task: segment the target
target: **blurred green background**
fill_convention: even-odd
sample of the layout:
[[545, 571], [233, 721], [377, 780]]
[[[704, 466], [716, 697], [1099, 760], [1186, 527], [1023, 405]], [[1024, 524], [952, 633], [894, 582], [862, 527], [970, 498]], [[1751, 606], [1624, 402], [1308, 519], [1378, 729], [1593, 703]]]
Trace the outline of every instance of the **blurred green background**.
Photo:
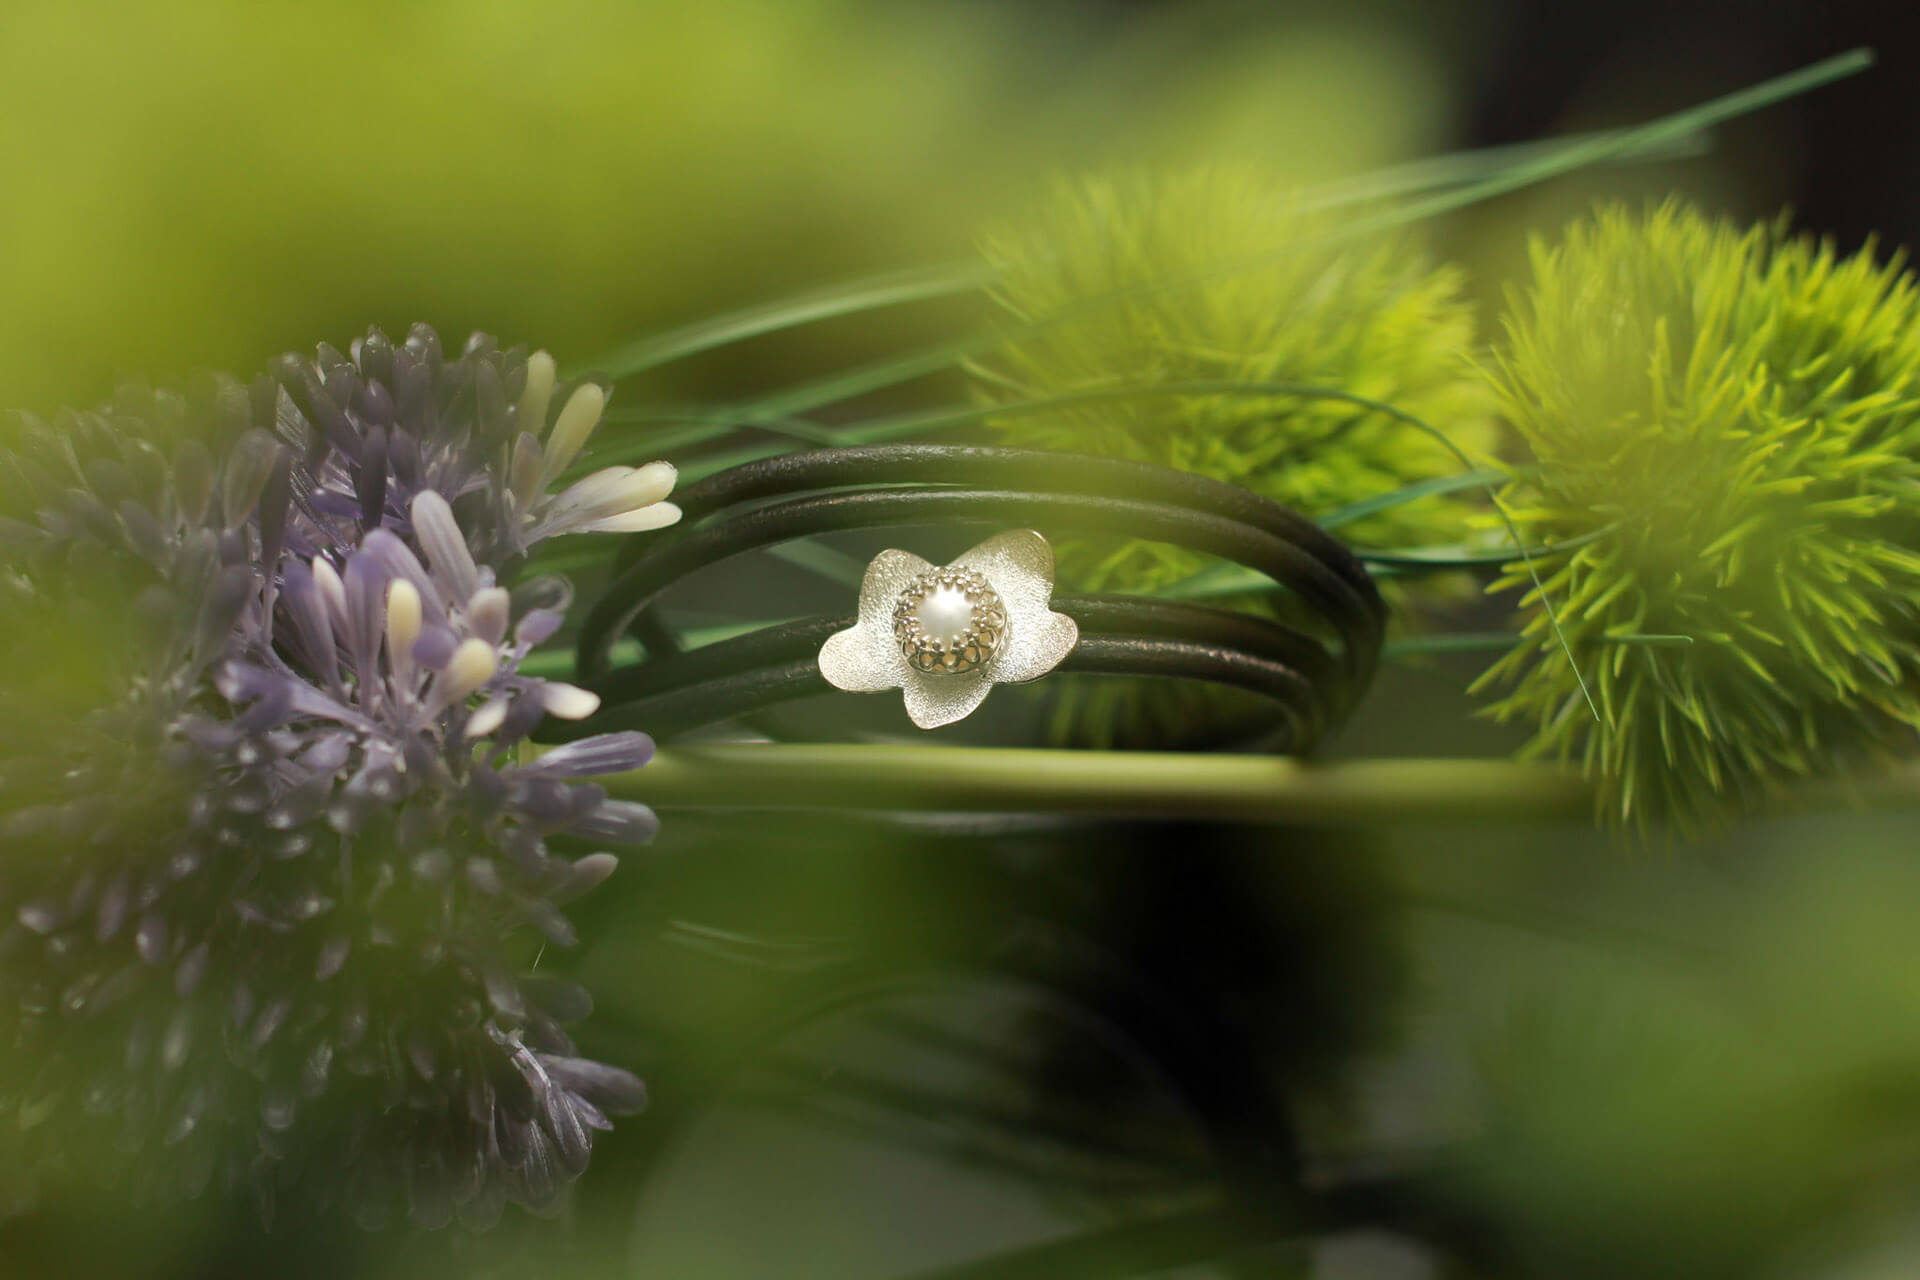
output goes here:
[[[0, 1275], [416, 1274], [450, 1264], [460, 1275], [893, 1276], [1213, 1203], [1239, 1098], [1279, 1097], [1306, 1184], [1382, 1183], [1379, 1208], [1257, 1257], [1155, 1270], [1123, 1240], [1104, 1265], [1029, 1260], [1029, 1275], [1895, 1277], [1920, 1271], [1912, 1197], [1920, 1147], [1920, 1005], [1909, 950], [1920, 903], [1908, 820], [1798, 820], [1663, 854], [1625, 849], [1579, 824], [1362, 833], [791, 823], [753, 814], [681, 819], [586, 912], [578, 967], [601, 999], [588, 1048], [651, 1074], [658, 1108], [603, 1142], [577, 1204], [558, 1222], [518, 1222], [481, 1244], [320, 1236], [298, 1252], [260, 1236], [246, 1215], [116, 1217], [75, 1204], [0, 1228]], [[43, 411], [101, 400], [123, 374], [170, 381], [417, 320], [548, 348], [576, 366], [645, 332], [856, 273], [966, 257], [975, 230], [1059, 171], [1233, 160], [1294, 183], [1329, 181], [1431, 153], [1652, 116], [1864, 39], [1890, 54], [1870, 80], [1736, 126], [1689, 160], [1599, 172], [1457, 215], [1431, 230], [1440, 252], [1468, 268], [1486, 332], [1528, 230], [1549, 230], [1594, 198], [1680, 191], [1742, 218], [1797, 202], [1812, 229], [1911, 239], [1914, 105], [1901, 14], [1862, 6], [1595, 5], [1546, 19], [1529, 4], [1116, 4], [710, 0], [698, 4], [566, 2], [54, 4], [15, 0], [0, 15], [0, 403]], [[935, 307], [811, 327], [655, 372], [614, 401], [732, 399], [953, 333], [956, 308]], [[1390, 671], [1340, 748], [1346, 754], [1497, 754], [1511, 740], [1470, 717], [1468, 659]], [[1429, 1234], [1391, 1197], [1399, 1169], [1421, 1170], [1421, 1210], [1451, 1225]], [[1139, 1011], [1166, 1002], [1206, 1028], [1195, 1045]]]
[[[100, 398], [116, 373], [178, 377], [206, 367], [251, 368], [271, 353], [426, 319], [453, 339], [476, 327], [580, 361], [650, 328], [857, 272], [965, 254], [975, 224], [1051, 168], [1242, 154], [1303, 178], [1353, 170], [1436, 146], [1448, 136], [1444, 77], [1427, 52], [1384, 29], [1323, 14], [1304, 25], [1223, 9], [1128, 20], [1069, 5], [873, 4], [841, 0], [715, 0], [711, 3], [340, 3], [276, 6], [198, 1], [166, 5], [9, 4], [0, 16], [0, 162], [6, 174], [0, 386], [8, 403], [44, 408]], [[728, 384], [765, 374], [733, 364]]]

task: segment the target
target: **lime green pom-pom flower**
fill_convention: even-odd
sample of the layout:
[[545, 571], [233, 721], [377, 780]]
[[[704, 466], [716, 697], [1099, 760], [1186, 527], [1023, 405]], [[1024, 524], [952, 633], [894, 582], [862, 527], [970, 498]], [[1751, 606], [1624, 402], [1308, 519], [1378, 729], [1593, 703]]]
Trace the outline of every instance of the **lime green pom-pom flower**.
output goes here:
[[[1637, 216], [1614, 207], [1570, 228], [1560, 247], [1532, 246], [1532, 288], [1512, 298], [1505, 343], [1488, 370], [1507, 419], [1531, 448], [1533, 464], [1517, 468], [1503, 500], [1531, 545], [1572, 544], [1534, 557], [1572, 655], [1598, 701], [1601, 721], [1592, 718], [1535, 590], [1527, 591], [1524, 636], [1482, 679], [1512, 684], [1493, 713], [1535, 723], [1529, 753], [1578, 759], [1599, 785], [1602, 818], [1624, 824], [1671, 817], [1683, 827], [1755, 807], [1785, 781], [1827, 773], [1912, 746], [1920, 703], [1920, 295], [1900, 265], [1787, 236], [1779, 227], [1743, 230], [1670, 204]], [[1532, 586], [1524, 572], [1511, 572], [1496, 587]]]
[[[1350, 401], [1260, 392], [1263, 383], [1334, 392], [1380, 401], [1431, 424], [1469, 453], [1483, 453], [1493, 438], [1492, 398], [1468, 366], [1475, 321], [1458, 270], [1436, 266], [1402, 237], [1344, 235], [1342, 217], [1306, 209], [1291, 191], [1242, 169], [1207, 168], [1176, 176], [1141, 175], [1063, 180], [1028, 219], [993, 229], [982, 241], [1008, 331], [1004, 344], [972, 368], [983, 394], [1008, 409], [990, 424], [1006, 444], [1123, 457], [1195, 472], [1251, 489], [1313, 517], [1460, 469], [1459, 458], [1418, 428]], [[1075, 684], [1056, 702], [1055, 734], [1070, 741], [1178, 743], [1215, 693], [1194, 689], [1138, 690]], [[1152, 543], [1061, 547], [1060, 578], [1070, 589], [1150, 592], [1199, 573], [1210, 563], [1197, 553]], [[1341, 526], [1341, 536], [1363, 547], [1429, 546], [1461, 541], [1477, 509], [1471, 498], [1436, 496], [1384, 509]], [[1142, 394], [1037, 410], [1018, 406], [1082, 393], [1130, 389]]]

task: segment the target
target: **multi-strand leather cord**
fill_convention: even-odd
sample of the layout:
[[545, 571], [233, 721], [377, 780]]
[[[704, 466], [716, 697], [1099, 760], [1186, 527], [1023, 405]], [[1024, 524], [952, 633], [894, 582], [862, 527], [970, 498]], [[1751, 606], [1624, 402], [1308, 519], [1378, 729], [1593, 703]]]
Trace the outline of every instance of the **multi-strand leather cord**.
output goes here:
[[[1364, 566], [1347, 548], [1307, 519], [1246, 490], [1187, 473], [1113, 459], [1058, 453], [961, 446], [893, 445], [790, 453], [738, 466], [697, 482], [675, 494], [684, 519], [675, 530], [637, 539], [585, 621], [578, 652], [579, 677], [604, 700], [593, 726], [633, 725], [662, 738], [829, 689], [817, 657], [827, 637], [853, 624], [848, 617], [786, 622], [684, 653], [653, 607], [658, 595], [683, 578], [737, 555], [799, 538], [852, 529], [962, 525], [1033, 529], [1048, 537], [1099, 535], [1174, 544], [1251, 567], [1291, 593], [1311, 616], [1300, 620], [1334, 642], [1266, 617], [1189, 603], [1132, 596], [1056, 594], [1051, 607], [1078, 622], [1079, 639], [1058, 671], [1195, 679], [1263, 695], [1275, 707], [1286, 750], [1305, 751], [1348, 713], [1371, 678], [1382, 642], [1385, 608]], [[612, 644], [628, 633], [641, 641], [645, 661], [615, 669], [610, 666]]]

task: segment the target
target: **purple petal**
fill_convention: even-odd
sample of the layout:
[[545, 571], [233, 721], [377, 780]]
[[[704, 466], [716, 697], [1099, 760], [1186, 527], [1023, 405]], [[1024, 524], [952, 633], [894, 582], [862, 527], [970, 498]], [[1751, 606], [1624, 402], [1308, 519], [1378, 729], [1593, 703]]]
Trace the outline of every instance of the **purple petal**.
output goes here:
[[496, 749], [512, 745], [524, 738], [545, 718], [545, 711], [540, 697], [524, 695], [516, 697], [509, 709], [506, 717], [490, 737]]
[[506, 635], [510, 616], [510, 596], [505, 589], [496, 587], [479, 590], [466, 604], [466, 619], [471, 630], [490, 645], [498, 646]]
[[297, 682], [283, 678], [268, 685], [246, 710], [234, 722], [236, 729], [245, 734], [261, 733], [285, 723], [295, 707], [297, 693], [292, 686]]
[[368, 533], [360, 549], [361, 553], [375, 559], [390, 577], [407, 580], [416, 590], [421, 598], [423, 620], [430, 623], [445, 623], [447, 614], [438, 588], [411, 549], [396, 535], [385, 529], [376, 529]]
[[348, 733], [336, 731], [324, 735], [307, 747], [299, 756], [298, 763], [301, 768], [320, 774], [333, 775], [346, 761], [351, 749], [351, 737]]
[[199, 524], [204, 518], [210, 501], [213, 484], [212, 461], [207, 449], [197, 439], [187, 439], [176, 449], [173, 460], [174, 493], [182, 516], [188, 524]]
[[569, 580], [562, 575], [546, 574], [527, 579], [513, 588], [513, 604], [516, 612], [527, 613], [539, 610], [549, 610], [564, 616], [572, 601], [572, 589]]
[[619, 859], [611, 853], [599, 852], [575, 860], [569, 869], [566, 878], [548, 894], [555, 903], [562, 904], [573, 901], [599, 886], [618, 869]]
[[534, 1006], [561, 1023], [581, 1022], [592, 1014], [593, 1002], [591, 995], [585, 987], [567, 980], [540, 976], [527, 976], [519, 982], [523, 992]]
[[570, 833], [591, 840], [619, 844], [643, 844], [652, 840], [659, 828], [658, 819], [650, 808], [637, 802], [610, 799], [605, 801], [589, 814], [571, 824], [568, 829]]
[[277, 447], [267, 481], [259, 500], [259, 531], [262, 545], [261, 564], [274, 565], [280, 560], [291, 502], [291, 452], [284, 447]]
[[270, 433], [258, 427], [247, 431], [230, 447], [221, 486], [222, 515], [229, 528], [239, 525], [252, 513], [273, 468], [280, 446]]
[[510, 805], [535, 822], [554, 824], [576, 820], [578, 813], [572, 797], [573, 789], [559, 779], [541, 775], [528, 775], [523, 771], [513, 771], [509, 776], [511, 780]]
[[373, 555], [356, 552], [348, 557], [343, 578], [347, 609], [347, 639], [356, 669], [363, 681], [373, 680], [376, 671], [375, 659], [380, 643], [385, 613], [385, 593], [390, 576], [384, 565]]
[[388, 468], [387, 431], [377, 424], [366, 432], [354, 483], [360, 507], [360, 520], [363, 528], [373, 528], [380, 524], [385, 508]]
[[431, 570], [447, 589], [446, 597], [458, 601], [468, 601], [482, 585], [479, 572], [446, 498], [432, 490], [424, 490], [414, 497], [411, 508], [413, 529], [426, 555]]
[[282, 595], [283, 605], [292, 622], [300, 653], [311, 676], [321, 679], [338, 693], [340, 689], [339, 668], [327, 606], [308, 566], [296, 557], [287, 561], [283, 574]]
[[428, 625], [423, 628], [413, 647], [412, 656], [415, 662], [428, 669], [436, 671], [444, 669], [450, 661], [459, 643], [458, 637], [445, 625]]
[[559, 746], [543, 754], [537, 761], [513, 771], [519, 776], [572, 777], [594, 776], [638, 769], [650, 759], [654, 750], [653, 740], [646, 734], [633, 731], [623, 731], [592, 736]]
[[587, 1059], [542, 1056], [542, 1064], [554, 1082], [588, 1100], [608, 1114], [636, 1114], [647, 1106], [647, 1092], [644, 1082], [631, 1073], [616, 1067]]
[[544, 1127], [552, 1137], [555, 1154], [564, 1177], [568, 1179], [578, 1177], [585, 1169], [590, 1158], [591, 1139], [587, 1130], [574, 1110], [567, 1092], [559, 1085], [549, 1082], [540, 1092], [540, 1108]]
[[245, 604], [257, 591], [252, 569], [244, 565], [233, 565], [222, 569], [216, 574], [203, 599], [196, 627], [194, 653], [198, 663], [209, 663], [224, 649]]
[[527, 649], [535, 648], [552, 638], [563, 624], [564, 614], [548, 609], [535, 609], [524, 616], [516, 627], [514, 632], [517, 645]]

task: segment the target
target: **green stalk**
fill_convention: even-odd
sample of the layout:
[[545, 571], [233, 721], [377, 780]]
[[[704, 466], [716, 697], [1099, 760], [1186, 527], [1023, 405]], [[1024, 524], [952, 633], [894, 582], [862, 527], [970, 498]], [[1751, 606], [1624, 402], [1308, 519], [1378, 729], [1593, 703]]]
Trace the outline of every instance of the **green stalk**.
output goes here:
[[1372, 826], [1442, 822], [1509, 823], [1586, 819], [1592, 811], [1592, 792], [1578, 777], [1557, 767], [1484, 760], [1407, 759], [1317, 763], [1266, 755], [1149, 753], [939, 746], [746, 744], [663, 749], [644, 769], [602, 780], [612, 793], [663, 809], [994, 812], [1199, 818], [1263, 823]]
[[[641, 770], [602, 779], [611, 793], [665, 810], [1030, 813], [1108, 818], [1143, 817], [1362, 828], [1452, 824], [1478, 826], [1592, 821], [1593, 791], [1574, 771], [1555, 765], [1484, 759], [1366, 759], [1320, 763], [1269, 755], [1123, 752], [878, 744], [758, 744], [664, 748]], [[1779, 798], [1779, 810], [1793, 813], [1920, 809], [1920, 767], [1908, 765], [1868, 777], [1808, 784]]]

